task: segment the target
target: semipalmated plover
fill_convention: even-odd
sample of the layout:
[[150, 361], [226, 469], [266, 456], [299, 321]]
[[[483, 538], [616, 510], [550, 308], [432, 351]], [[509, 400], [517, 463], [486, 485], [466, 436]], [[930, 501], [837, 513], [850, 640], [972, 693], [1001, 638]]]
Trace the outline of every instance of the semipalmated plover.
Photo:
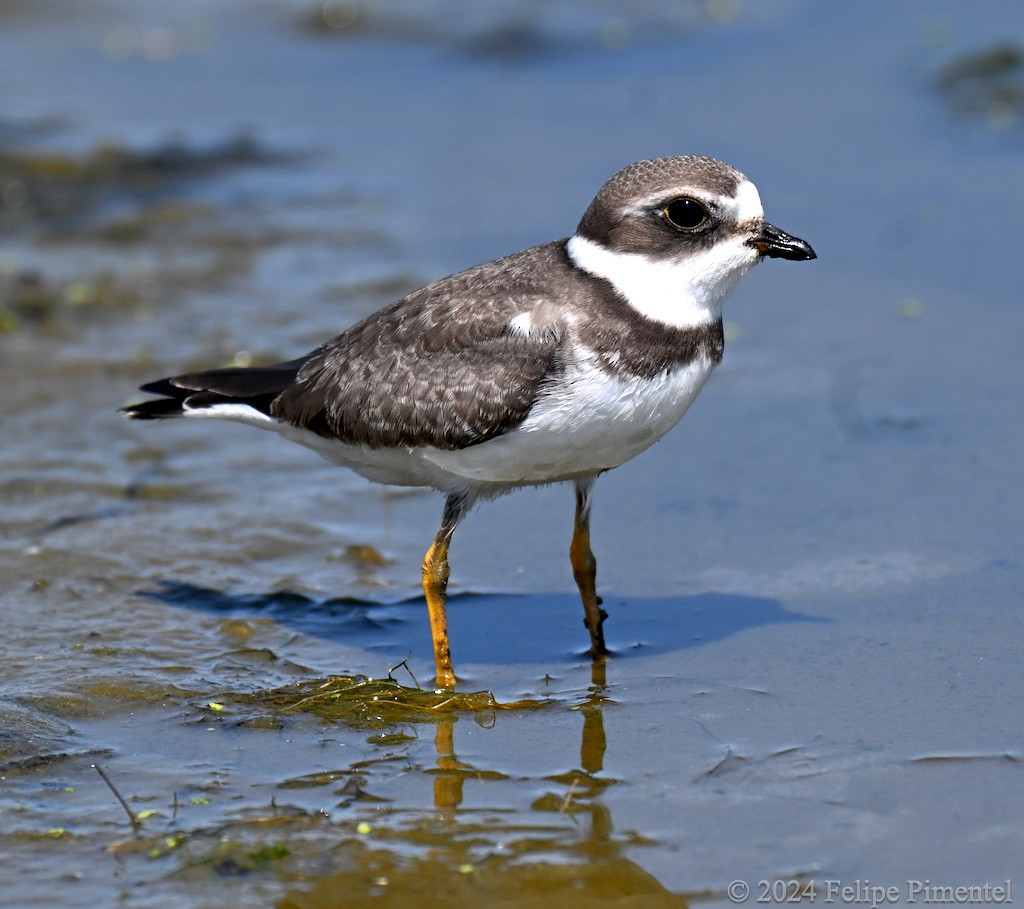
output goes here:
[[540, 245], [445, 278], [390, 304], [299, 359], [264, 367], [223, 368], [166, 378], [141, 387], [161, 397], [124, 408], [131, 419], [157, 419], [180, 416], [234, 420], [273, 430], [378, 483], [432, 487], [447, 496], [440, 528], [422, 563], [422, 580], [431, 624], [438, 687], [455, 685], [446, 626], [445, 593], [449, 575], [448, 548], [455, 528], [474, 503], [526, 485], [573, 481], [577, 508], [570, 556], [595, 659], [606, 653], [589, 531], [592, 487], [596, 476], [642, 453], [680, 420], [723, 355], [722, 304], [742, 277], [764, 257], [803, 260], [816, 258], [811, 246], [767, 223], [755, 185], [734, 168], [708, 157], [684, 156], [640, 161], [621, 170], [599, 190], [572, 237]]

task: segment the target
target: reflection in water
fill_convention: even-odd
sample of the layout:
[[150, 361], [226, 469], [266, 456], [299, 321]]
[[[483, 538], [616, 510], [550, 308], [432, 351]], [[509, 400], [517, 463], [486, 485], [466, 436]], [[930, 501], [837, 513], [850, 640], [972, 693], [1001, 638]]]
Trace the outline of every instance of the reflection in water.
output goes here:
[[600, 801], [601, 792], [616, 781], [602, 775], [606, 744], [603, 711], [608, 700], [604, 662], [594, 664], [592, 683], [578, 709], [583, 718], [579, 768], [544, 779], [559, 788], [535, 799], [528, 815], [504, 808], [462, 809], [465, 779], [505, 779], [504, 774], [474, 767], [458, 759], [454, 742], [455, 718], [446, 716], [435, 728], [434, 811], [388, 808], [365, 815], [374, 819], [371, 836], [345, 838], [332, 850], [327, 873], [313, 871], [299, 876], [303, 883], [278, 902], [278, 909], [332, 909], [369, 905], [385, 907], [415, 904], [453, 909], [484, 906], [519, 907], [611, 906], [686, 907], [685, 899], [672, 893], [622, 853], [645, 842], [634, 836], [616, 836], [610, 809]]

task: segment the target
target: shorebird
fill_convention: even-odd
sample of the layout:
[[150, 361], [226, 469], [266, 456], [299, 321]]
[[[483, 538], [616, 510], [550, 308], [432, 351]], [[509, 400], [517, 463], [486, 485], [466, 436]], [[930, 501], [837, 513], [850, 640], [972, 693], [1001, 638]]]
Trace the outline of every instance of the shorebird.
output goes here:
[[275, 431], [378, 483], [432, 487], [446, 496], [440, 527], [422, 562], [422, 581], [430, 619], [438, 687], [455, 686], [446, 619], [449, 548], [455, 529], [474, 503], [523, 486], [569, 481], [575, 484], [575, 518], [570, 557], [595, 660], [607, 654], [590, 537], [591, 496], [595, 477], [639, 455], [680, 421], [724, 353], [722, 305], [743, 276], [763, 258], [814, 259], [811, 245], [767, 223], [756, 186], [735, 168], [708, 157], [682, 156], [641, 161], [624, 168], [606, 182], [586, 210], [574, 234], [446, 277], [386, 306], [302, 357], [270, 366], [221, 368], [160, 379], [140, 389], [161, 397], [123, 408], [128, 417], [141, 420], [176, 417], [228, 419]]

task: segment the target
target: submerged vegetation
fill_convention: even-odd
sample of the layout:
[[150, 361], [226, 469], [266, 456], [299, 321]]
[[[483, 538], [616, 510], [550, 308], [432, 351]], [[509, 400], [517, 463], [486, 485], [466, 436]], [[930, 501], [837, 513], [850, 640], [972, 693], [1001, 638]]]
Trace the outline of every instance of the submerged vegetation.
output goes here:
[[0, 148], [0, 229], [5, 232], [29, 226], [55, 227], [79, 224], [115, 202], [136, 204], [174, 191], [184, 180], [213, 175], [224, 169], [244, 165], [273, 163], [277, 158], [246, 137], [239, 137], [206, 149], [193, 149], [183, 145], [169, 144], [150, 150], [139, 151], [112, 144], [100, 146], [82, 155], [59, 152]]
[[305, 712], [331, 723], [341, 723], [361, 729], [377, 729], [408, 722], [424, 723], [451, 722], [458, 714], [471, 714], [480, 724], [489, 725], [496, 711], [537, 710], [555, 703], [548, 699], [527, 699], [506, 703], [500, 702], [488, 691], [467, 692], [404, 686], [393, 679], [373, 679], [361, 676], [339, 676], [326, 680], [304, 681], [269, 691], [227, 696], [232, 700], [247, 707], [288, 713]]
[[1017, 43], [1002, 43], [961, 55], [947, 64], [937, 76], [936, 85], [941, 95], [954, 112], [964, 116], [984, 119], [995, 128], [1003, 130], [1024, 124], [1024, 49]]
[[[685, 898], [670, 892], [630, 857], [631, 851], [656, 843], [634, 832], [617, 832], [600, 794], [619, 781], [602, 773], [606, 741], [602, 719], [608, 692], [598, 672], [591, 687], [568, 700], [551, 697], [500, 702], [489, 692], [457, 692], [406, 686], [395, 680], [348, 676], [306, 680], [266, 691], [224, 693], [213, 702], [185, 693], [186, 725], [198, 717], [204, 729], [242, 736], [249, 751], [293, 718], [308, 716], [327, 727], [337, 724], [371, 733], [365, 740], [372, 750], [367, 758], [277, 781], [268, 802], [248, 797], [238, 804], [230, 782], [213, 778], [155, 798], [129, 792], [122, 772], [115, 781], [98, 763], [92, 766], [128, 817], [123, 832], [104, 846], [123, 872], [144, 876], [155, 865], [161, 874], [206, 885], [227, 877], [240, 887], [273, 888], [281, 907], [391, 906], [406, 902], [411, 894], [454, 907], [495, 903], [555, 907], [563, 900], [600, 906], [609, 900], [642, 900], [646, 907], [685, 907]], [[578, 767], [526, 778], [463, 761], [456, 754], [455, 725], [464, 715], [490, 727], [501, 713], [566, 709], [583, 718]], [[76, 840], [71, 820], [61, 828], [15, 836], [22, 846]], [[433, 790], [432, 808], [404, 806], [392, 787], [411, 783]], [[516, 803], [525, 781], [533, 791], [528, 806]], [[418, 724], [429, 724], [432, 737], [415, 732]]]
[[19, 329], [34, 328], [52, 329], [63, 326], [77, 316], [109, 310], [123, 310], [141, 306], [146, 299], [147, 292], [146, 281], [141, 278], [124, 278], [111, 270], [67, 279], [51, 278], [33, 269], [6, 271], [0, 268], [0, 333], [8, 333]]
[[213, 285], [248, 268], [255, 253], [266, 244], [268, 238], [253, 232], [252, 225], [238, 222], [212, 202], [195, 201], [195, 182], [233, 167], [274, 164], [280, 159], [244, 136], [201, 150], [171, 143], [148, 150], [134, 150], [118, 145], [103, 145], [83, 154], [0, 146], [0, 234], [21, 237], [24, 252], [0, 257], [0, 334], [27, 329], [61, 330], [101, 311], [141, 309], [185, 289]]

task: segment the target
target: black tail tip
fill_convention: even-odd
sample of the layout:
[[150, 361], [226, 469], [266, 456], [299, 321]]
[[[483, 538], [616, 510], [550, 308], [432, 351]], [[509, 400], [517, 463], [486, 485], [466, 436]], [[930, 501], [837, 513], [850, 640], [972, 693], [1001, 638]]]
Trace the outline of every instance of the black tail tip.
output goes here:
[[143, 420], [154, 420], [168, 418], [181, 415], [182, 411], [181, 402], [174, 399], [164, 398], [138, 403], [121, 408], [119, 412], [128, 419]]

